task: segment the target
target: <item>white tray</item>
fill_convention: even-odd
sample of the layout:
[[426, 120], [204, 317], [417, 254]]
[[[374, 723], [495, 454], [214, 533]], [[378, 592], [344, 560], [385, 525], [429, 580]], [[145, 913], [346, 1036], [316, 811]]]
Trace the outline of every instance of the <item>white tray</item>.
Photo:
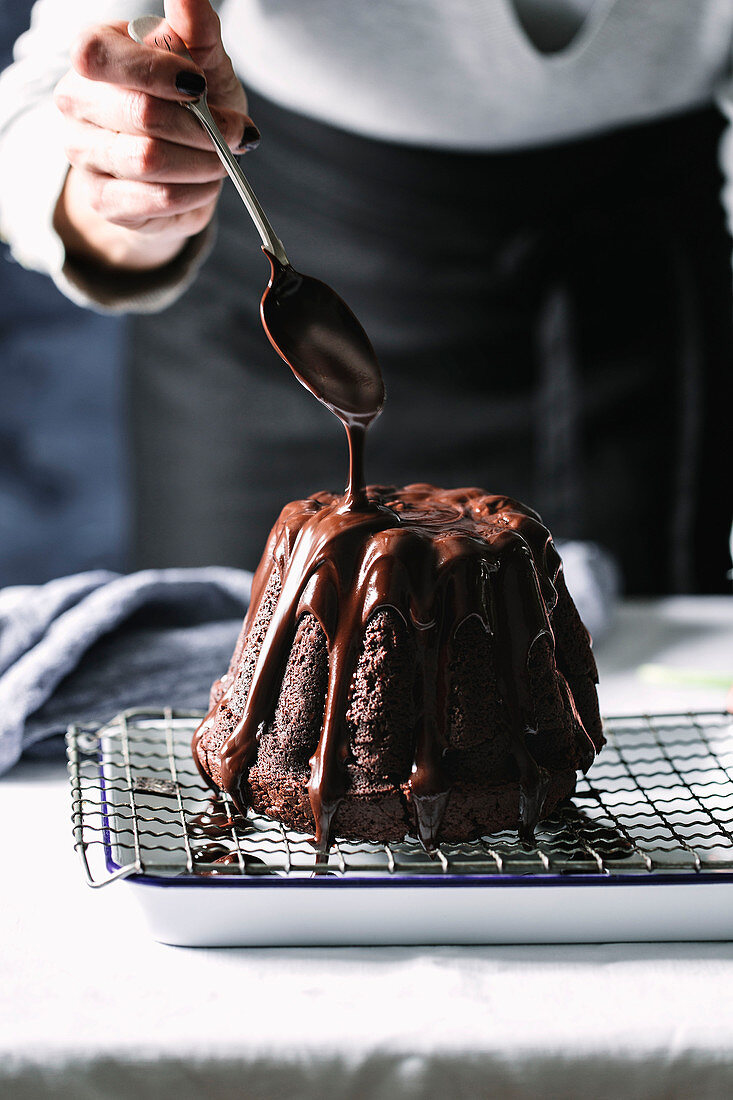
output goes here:
[[444, 845], [431, 859], [413, 839], [391, 847], [337, 842], [325, 868], [317, 869], [309, 838], [254, 815], [219, 834], [236, 862], [225, 866], [198, 858], [207, 839], [197, 835], [196, 818], [210, 797], [190, 757], [189, 740], [200, 715], [190, 713], [129, 711], [100, 731], [71, 728], [68, 737], [75, 837], [90, 884], [97, 887], [122, 878], [138, 897], [156, 940], [190, 946], [584, 942], [733, 939], [733, 718], [719, 713], [606, 719], [608, 744], [586, 779], [579, 779], [577, 795], [537, 831], [537, 847], [525, 850], [508, 831], [465, 845]]
[[424, 882], [418, 886], [398, 881], [383, 886], [375, 883], [304, 883], [294, 890], [282, 885], [242, 884], [209, 888], [130, 880], [154, 937], [162, 943], [187, 946], [246, 946], [537, 943], [685, 940], [727, 940], [733, 938], [733, 880], [712, 882], [611, 884], [568, 883], [561, 886], [538, 883], [526, 885], [466, 882]]

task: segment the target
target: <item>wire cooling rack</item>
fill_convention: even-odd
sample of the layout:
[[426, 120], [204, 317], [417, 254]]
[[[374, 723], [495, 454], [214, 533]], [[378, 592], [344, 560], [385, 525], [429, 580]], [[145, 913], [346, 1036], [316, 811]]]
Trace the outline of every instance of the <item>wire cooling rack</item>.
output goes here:
[[579, 779], [576, 793], [537, 828], [533, 847], [520, 844], [514, 831], [499, 832], [467, 844], [444, 844], [429, 855], [415, 839], [388, 846], [337, 840], [326, 861], [318, 860], [311, 839], [257, 814], [241, 817], [225, 795], [212, 807], [212, 793], [201, 778], [190, 754], [191, 736], [202, 716], [198, 712], [128, 710], [102, 729], [71, 726], [67, 735], [74, 837], [89, 883], [96, 887], [129, 876], [185, 882], [261, 876], [310, 877], [317, 875], [402, 877], [419, 875], [544, 876], [654, 876], [733, 872], [733, 717], [718, 712], [608, 718], [604, 724], [608, 742], [587, 777]]

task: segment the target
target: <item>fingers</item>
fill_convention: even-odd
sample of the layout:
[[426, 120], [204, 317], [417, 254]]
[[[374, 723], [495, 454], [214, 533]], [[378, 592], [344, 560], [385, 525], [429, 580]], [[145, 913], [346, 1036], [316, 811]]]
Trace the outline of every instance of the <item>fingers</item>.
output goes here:
[[[125, 25], [117, 23], [92, 27], [83, 32], [73, 46], [71, 57], [73, 69], [88, 80], [113, 84], [175, 102], [194, 100], [205, 89], [205, 75], [189, 61], [167, 51], [134, 42], [128, 36]], [[181, 90], [181, 72], [187, 75], [189, 84], [200, 83], [198, 90], [185, 95]]]
[[[211, 141], [196, 119], [187, 111], [181, 109], [180, 104], [157, 98], [146, 93], [88, 80], [71, 70], [59, 81], [55, 91], [55, 104], [68, 119], [90, 123], [97, 127], [118, 133], [159, 138], [195, 149], [211, 151]], [[238, 154], [255, 143], [258, 132], [249, 116], [231, 108], [210, 106], [211, 111], [230, 149]]]
[[67, 125], [65, 153], [70, 164], [81, 169], [137, 182], [164, 183], [207, 183], [223, 179], [226, 173], [222, 164], [215, 152], [195, 150], [168, 141], [150, 137], [111, 133], [107, 130], [86, 123], [72, 122]]
[[221, 187], [221, 181], [203, 184], [149, 184], [76, 169], [76, 182], [90, 208], [98, 215], [113, 225], [150, 233], [166, 233], [174, 237], [192, 235], [205, 227], [211, 218]]
[[151, 44], [136, 43], [128, 36], [126, 23], [95, 26], [81, 34], [72, 51], [72, 68], [56, 87], [55, 100], [66, 121], [66, 153], [71, 166], [59, 208], [59, 226], [74, 253], [125, 266], [154, 267], [174, 256], [176, 243], [202, 230], [213, 215], [225, 172], [197, 120], [180, 106], [206, 91], [210, 108], [231, 150], [238, 153], [255, 146], [260, 135], [247, 113], [246, 96], [221, 43], [219, 20], [207, 0], [170, 0], [165, 9], [171, 27], [186, 43], [194, 62]]
[[246, 96], [218, 36], [218, 17], [212, 11], [217, 27], [217, 44], [208, 43], [205, 47], [190, 50], [194, 63], [167, 50], [133, 41], [127, 33], [126, 24], [120, 23], [94, 26], [82, 32], [73, 46], [71, 56], [73, 68], [82, 76], [89, 80], [114, 84], [178, 103], [195, 100], [207, 87], [211, 102], [246, 112]]

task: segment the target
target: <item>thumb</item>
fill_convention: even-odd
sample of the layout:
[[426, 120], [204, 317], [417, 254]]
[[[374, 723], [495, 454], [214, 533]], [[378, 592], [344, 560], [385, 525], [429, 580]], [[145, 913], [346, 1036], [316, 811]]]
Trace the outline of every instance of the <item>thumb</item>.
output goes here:
[[208, 0], [165, 0], [164, 7], [165, 18], [171, 27], [184, 41], [194, 61], [205, 73], [210, 97], [216, 100], [228, 99], [233, 95], [244, 98], [244, 94], [222, 43], [220, 19]]
[[224, 53], [221, 41], [220, 21], [209, 0], [165, 0], [164, 11], [166, 20], [184, 41], [191, 53], [197, 52], [202, 56], [195, 58], [204, 68], [204, 62], [216, 64], [220, 59], [219, 55]]

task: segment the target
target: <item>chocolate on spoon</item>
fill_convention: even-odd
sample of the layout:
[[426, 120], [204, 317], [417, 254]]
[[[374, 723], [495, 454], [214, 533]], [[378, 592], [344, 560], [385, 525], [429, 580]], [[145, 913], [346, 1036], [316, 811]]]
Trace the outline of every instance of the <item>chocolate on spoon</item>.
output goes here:
[[382, 409], [385, 395], [380, 369], [370, 341], [358, 320], [346, 304], [329, 286], [314, 278], [300, 274], [289, 264], [284, 264], [266, 250], [273, 272], [261, 302], [261, 320], [270, 341], [301, 383], [342, 421], [348, 434], [350, 463], [347, 503], [352, 504], [363, 497], [364, 481], [363, 458], [366, 430]]
[[[270, 260], [271, 278], [261, 300], [261, 319], [270, 342], [301, 383], [343, 422], [349, 440], [350, 466], [346, 505], [365, 504], [363, 458], [366, 429], [382, 410], [385, 395], [381, 372], [372, 346], [361, 324], [340, 296], [325, 283], [296, 271], [289, 262], [282, 243], [275, 233], [256, 196], [213, 119], [204, 92], [200, 99], [181, 104], [194, 114], [209, 136], [218, 155], [244, 203], [261, 237], [263, 250]], [[166, 50], [193, 62], [185, 44], [166, 21], [154, 14], [134, 19], [128, 26], [128, 34], [136, 42]]]

